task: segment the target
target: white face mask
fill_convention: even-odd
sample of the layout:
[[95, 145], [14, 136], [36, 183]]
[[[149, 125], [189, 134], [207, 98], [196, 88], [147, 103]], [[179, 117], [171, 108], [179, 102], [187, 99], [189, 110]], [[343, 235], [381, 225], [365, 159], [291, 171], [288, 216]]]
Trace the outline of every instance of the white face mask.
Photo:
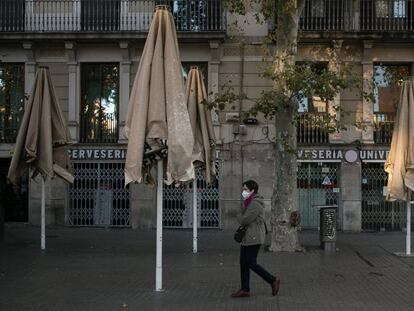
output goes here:
[[248, 190], [243, 190], [242, 195], [241, 193], [243, 200], [245, 200], [250, 196], [250, 192], [246, 191]]

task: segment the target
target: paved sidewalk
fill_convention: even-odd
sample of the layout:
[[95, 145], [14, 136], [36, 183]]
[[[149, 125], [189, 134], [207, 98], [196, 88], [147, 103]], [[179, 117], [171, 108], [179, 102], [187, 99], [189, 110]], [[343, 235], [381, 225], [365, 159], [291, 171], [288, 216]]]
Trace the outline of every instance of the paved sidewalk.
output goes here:
[[278, 297], [272, 297], [270, 287], [254, 275], [251, 281], [252, 297], [245, 299], [233, 299], [228, 296], [239, 287], [238, 245], [232, 241], [232, 232], [227, 231], [205, 230], [200, 231], [199, 254], [191, 254], [192, 232], [188, 230], [164, 230], [164, 293], [154, 293], [155, 269], [155, 231], [134, 231], [129, 229], [61, 228], [47, 228], [47, 252], [40, 252], [40, 228], [19, 224], [9, 224], [6, 229], [6, 241], [0, 244], [0, 311], [36, 310], [43, 311], [53, 310], [72, 311], [184, 310], [316, 310], [320, 311], [329, 310], [376, 310], [414, 310], [414, 258], [400, 258], [393, 255], [393, 251], [404, 251], [406, 236], [402, 233], [339, 234], [336, 254], [327, 254], [319, 249], [317, 232], [301, 232], [301, 240], [307, 249], [307, 253], [259, 253], [259, 260], [267, 269], [281, 276], [281, 289]]

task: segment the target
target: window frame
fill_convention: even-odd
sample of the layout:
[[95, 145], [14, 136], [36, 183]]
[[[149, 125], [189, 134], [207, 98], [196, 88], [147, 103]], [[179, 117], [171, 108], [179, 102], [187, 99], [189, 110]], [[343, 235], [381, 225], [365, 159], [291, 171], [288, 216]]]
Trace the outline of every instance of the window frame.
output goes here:
[[[81, 81], [80, 82], [81, 86], [80, 93], [80, 118], [79, 116], [80, 124], [80, 132], [79, 139], [80, 143], [101, 143], [117, 143], [119, 139], [119, 116], [120, 104], [119, 100], [120, 94], [120, 62], [81, 62], [80, 77]], [[89, 66], [99, 66], [100, 82], [100, 88], [99, 92], [100, 96], [99, 108], [101, 109], [102, 105], [103, 79], [103, 66], [117, 66], [117, 83], [116, 92], [117, 94], [116, 99], [115, 110], [114, 112], [115, 116], [114, 121], [116, 122], [115, 131], [116, 134], [112, 141], [109, 136], [105, 138], [102, 134], [102, 124], [103, 123], [99, 122], [99, 128], [100, 132], [98, 138], [89, 138], [86, 131], [88, 130], [85, 126], [85, 110], [87, 102], [84, 98], [87, 94], [87, 85], [88, 79], [83, 75], [88, 72], [85, 68]], [[101, 118], [101, 112], [99, 116]]]
[[[26, 97], [25, 88], [25, 63], [23, 62], [1, 62], [0, 67], [3, 67], [4, 65], [11, 66], [20, 66], [21, 72], [21, 83], [20, 85], [22, 93], [22, 96], [20, 100], [21, 102], [21, 107], [19, 107], [20, 112], [20, 116], [17, 116], [17, 121], [16, 127], [15, 129], [3, 127], [4, 126], [0, 127], [0, 131], [2, 131], [4, 136], [5, 137], [0, 137], [0, 143], [15, 143], [16, 141], [18, 131], [20, 127], [20, 124], [24, 114], [26, 100], [25, 102]], [[8, 135], [4, 132], [8, 130], [11, 131], [15, 131], [15, 133], [9, 137], [7, 137]], [[6, 110], [6, 106], [10, 106], [11, 108], [11, 102], [3, 104]], [[0, 122], [5, 123], [3, 119], [3, 117], [0, 121]]]
[[[397, 62], [377, 62], [379, 63], [374, 63], [373, 68], [373, 84], [374, 82], [373, 91], [373, 113], [378, 115], [385, 114], [391, 114], [393, 113], [381, 111], [379, 106], [380, 104], [380, 98], [379, 89], [381, 86], [377, 86], [376, 83], [377, 83], [376, 78], [377, 67], [406, 67], [408, 70], [408, 76], [412, 75], [411, 74], [411, 63], [407, 62], [395, 63]], [[391, 84], [386, 86], [382, 86], [383, 87], [387, 87], [392, 88]], [[396, 113], [396, 109], [395, 108], [394, 114]]]

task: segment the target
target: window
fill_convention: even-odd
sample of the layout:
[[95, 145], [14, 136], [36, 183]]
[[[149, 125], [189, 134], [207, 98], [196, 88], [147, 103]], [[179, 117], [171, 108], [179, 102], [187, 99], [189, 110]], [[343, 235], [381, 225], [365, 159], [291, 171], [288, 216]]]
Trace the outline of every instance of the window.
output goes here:
[[299, 105], [298, 112], [301, 113], [308, 113], [306, 112], [313, 113], [326, 113], [327, 111], [327, 103], [321, 100], [322, 99], [318, 96], [314, 96], [311, 98], [306, 97], [302, 97], [299, 101]]
[[387, 65], [379, 64], [374, 67], [374, 88], [373, 92], [374, 98], [374, 108], [373, 106], [374, 114], [373, 118], [374, 130], [374, 139], [375, 143], [384, 144], [389, 144], [391, 141], [396, 110], [398, 105], [401, 82], [409, 75], [409, 66], [405, 65]]
[[81, 0], [81, 29], [85, 31], [115, 31], [119, 30], [120, 22], [120, 12], [121, 0], [107, 0], [103, 1], [99, 0]]
[[118, 139], [118, 102], [119, 94], [118, 90], [119, 86], [119, 68], [118, 64], [97, 64], [83, 64], [81, 77], [82, 81], [81, 110], [81, 130], [80, 141], [84, 143], [115, 143]]
[[[298, 110], [299, 114], [297, 118], [296, 129], [297, 127], [297, 142], [300, 144], [322, 144], [329, 143], [329, 139], [328, 124], [329, 120], [328, 109], [328, 105], [327, 101], [323, 101], [319, 95], [315, 94], [310, 97], [305, 97], [304, 90], [298, 94]], [[319, 74], [327, 70], [327, 63], [321, 62], [315, 62], [313, 63], [297, 63], [299, 69], [310, 70], [314, 73]]]
[[402, 18], [406, 17], [406, 4], [405, 0], [396, 0], [398, 1], [394, 1], [393, 9], [393, 13], [395, 18]]
[[183, 74], [184, 78], [184, 81], [186, 81], [190, 70], [192, 66], [198, 66], [203, 76], [204, 84], [205, 82], [206, 91], [208, 91], [208, 78], [207, 80], [208, 72], [208, 64], [205, 62], [183, 62], [182, 65]]
[[25, 31], [25, 8], [26, 10], [25, 0], [0, 0], [0, 31]]
[[312, 1], [311, 2], [311, 16], [314, 17], [318, 17], [322, 18], [325, 17], [325, 1], [323, 0], [314, 0]]
[[[319, 96], [315, 95], [311, 97], [307, 97], [303, 96], [303, 93], [299, 93], [298, 100], [299, 98], [298, 112], [301, 113], [327, 113], [328, 109], [327, 102], [322, 100]], [[321, 72], [327, 69], [327, 65], [328, 64], [319, 62], [320, 63], [312, 63], [310, 64], [313, 70], [320, 73]], [[302, 63], [298, 63], [298, 65], [305, 65]]]
[[376, 3], [376, 16], [378, 17], [385, 18], [389, 17], [389, 6], [388, 0], [378, 0]]
[[376, 3], [376, 16], [379, 18], [387, 18], [391, 17], [396, 18], [402, 18], [406, 17], [406, 1], [404, 0], [395, 0], [391, 1], [387, 0], [377, 0]]
[[12, 143], [16, 141], [17, 134], [20, 123], [23, 116], [24, 104], [24, 64], [0, 63], [0, 143]]
[[192, 0], [188, 1], [168, 0], [156, 0], [155, 4], [167, 5], [171, 8], [171, 12], [174, 18], [176, 27], [178, 31], [194, 31], [217, 30], [220, 14], [220, 0], [198, 1]]
[[409, 65], [389, 65], [379, 64], [374, 67], [374, 89], [373, 93], [374, 97], [374, 113], [388, 114], [390, 113], [395, 114], [398, 103], [401, 82], [410, 75]]

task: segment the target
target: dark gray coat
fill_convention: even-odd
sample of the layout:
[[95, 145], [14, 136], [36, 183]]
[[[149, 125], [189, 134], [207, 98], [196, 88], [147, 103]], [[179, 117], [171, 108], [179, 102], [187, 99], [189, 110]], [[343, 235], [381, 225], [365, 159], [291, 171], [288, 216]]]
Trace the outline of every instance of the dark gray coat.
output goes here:
[[241, 245], [247, 246], [251, 245], [264, 244], [265, 240], [265, 232], [264, 217], [265, 213], [264, 200], [262, 196], [256, 195], [246, 209], [242, 204], [239, 212], [237, 216], [238, 222], [243, 226], [247, 226], [246, 233], [241, 243]]

